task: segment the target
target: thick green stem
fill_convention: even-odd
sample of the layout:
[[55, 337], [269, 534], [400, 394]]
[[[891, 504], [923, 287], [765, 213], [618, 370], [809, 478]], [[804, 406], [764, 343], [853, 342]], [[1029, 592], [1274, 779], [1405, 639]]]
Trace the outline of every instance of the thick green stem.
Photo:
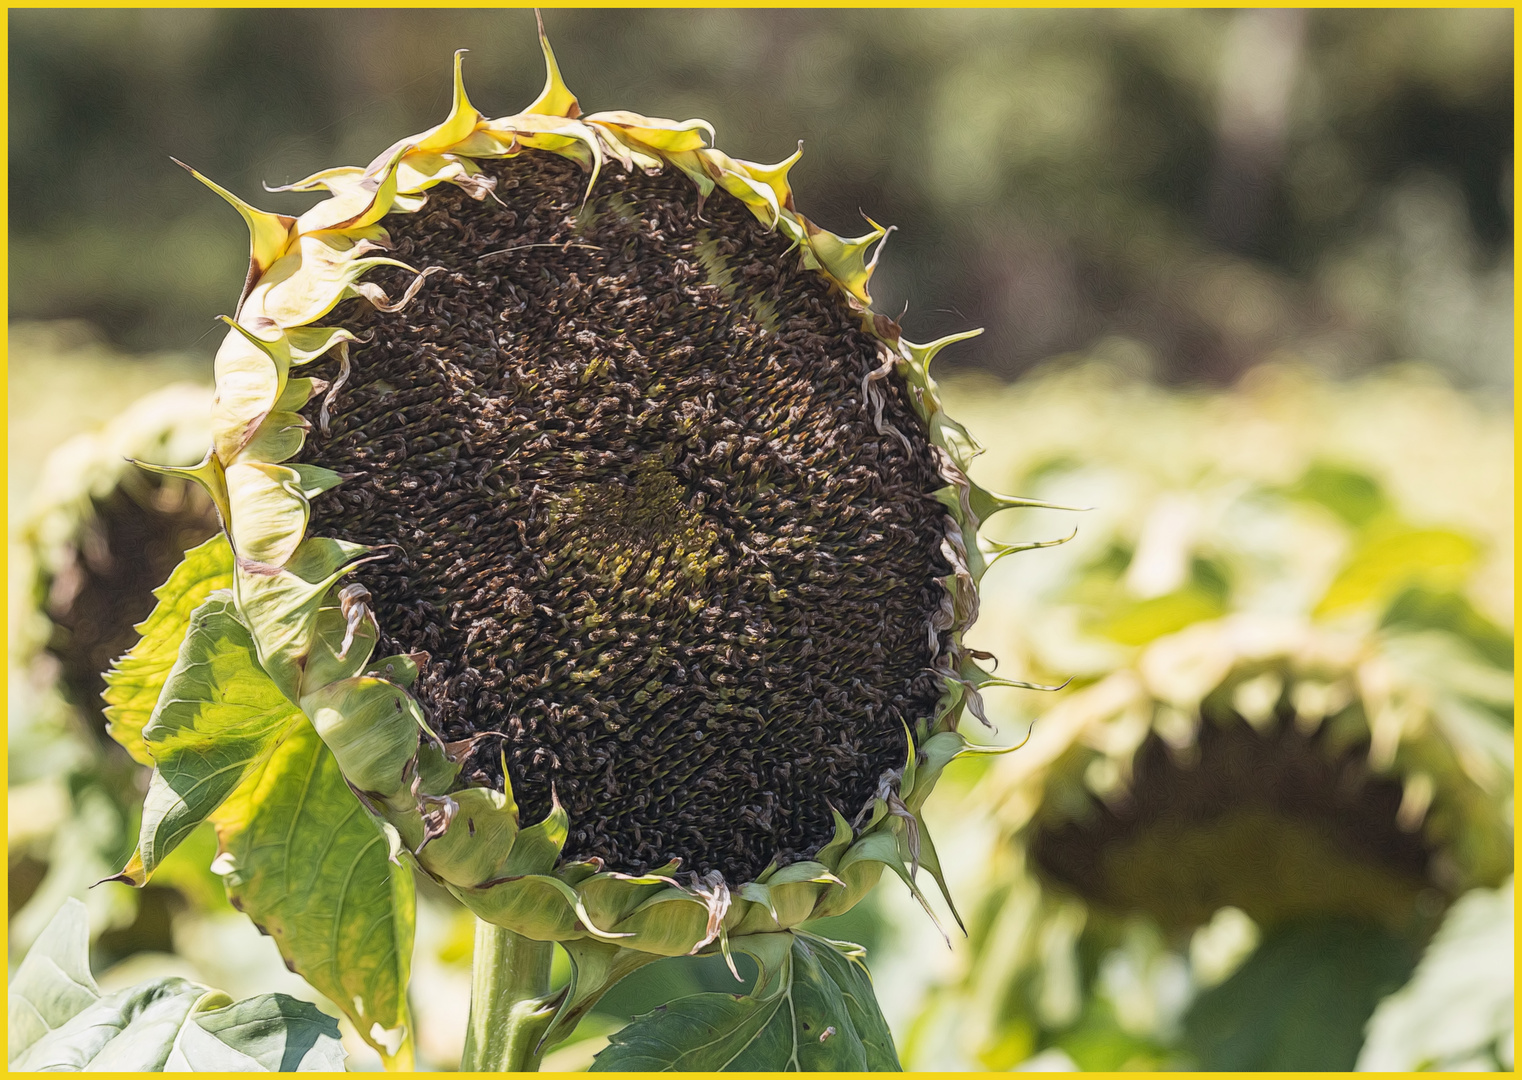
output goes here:
[[553, 943], [534, 941], [479, 919], [476, 925], [470, 1014], [460, 1071], [538, 1071], [542, 1054], [539, 1044], [556, 1010], [549, 1002]]

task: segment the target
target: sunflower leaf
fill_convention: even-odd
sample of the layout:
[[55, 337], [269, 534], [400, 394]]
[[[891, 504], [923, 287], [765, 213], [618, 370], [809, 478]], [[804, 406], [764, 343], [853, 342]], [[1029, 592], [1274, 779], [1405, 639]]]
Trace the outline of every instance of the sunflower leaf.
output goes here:
[[301, 714], [257, 665], [253, 638], [236, 614], [230, 591], [215, 591], [191, 614], [189, 628], [151, 716], [140, 735], [155, 765], [144, 806], [137, 853], [122, 877], [141, 886], [157, 865], [266, 759]]
[[88, 970], [88, 926], [85, 906], [71, 897], [55, 917], [22, 962], [9, 987], [8, 1064], [13, 1071], [286, 1071], [341, 1070], [345, 1056], [336, 1022], [312, 1005], [280, 994], [261, 995], [234, 1004], [222, 993], [177, 977], [158, 978], [109, 994], [103, 994]]
[[1347, 919], [1289, 921], [1271, 930], [1243, 965], [1225, 981], [1196, 997], [1183, 1017], [1183, 1044], [1200, 1069], [1231, 1071], [1342, 1071], [1354, 1069], [1370, 1018], [1378, 1002], [1408, 980], [1417, 960], [1411, 943], [1378, 926]]
[[281, 994], [264, 994], [194, 1015], [194, 1023], [183, 1026], [167, 1061], [164, 1071], [220, 1072], [241, 1071], [342, 1071], [346, 1052], [342, 1049], [337, 1022], [312, 1004]]
[[154, 593], [159, 602], [147, 619], [135, 628], [142, 638], [128, 653], [116, 661], [105, 677], [107, 688], [103, 694], [110, 734], [141, 764], [153, 765], [142, 736], [188, 630], [190, 615], [214, 590], [232, 587], [233, 557], [225, 534], [220, 533], [185, 554], [183, 561]]
[[330, 752], [309, 723], [302, 722], [213, 816], [222, 852], [217, 863], [233, 903], [274, 939], [288, 965], [348, 1014], [360, 1032], [391, 1066], [406, 1063], [411, 1054], [405, 1000], [412, 948], [415, 902], [410, 868], [390, 862], [386, 837], [349, 788]]
[[857, 947], [794, 931], [791, 948], [771, 979], [763, 979], [764, 997], [715, 993], [690, 996], [639, 1018], [613, 1036], [608, 1047], [597, 1056], [590, 1071], [900, 1071], [900, 1065]]

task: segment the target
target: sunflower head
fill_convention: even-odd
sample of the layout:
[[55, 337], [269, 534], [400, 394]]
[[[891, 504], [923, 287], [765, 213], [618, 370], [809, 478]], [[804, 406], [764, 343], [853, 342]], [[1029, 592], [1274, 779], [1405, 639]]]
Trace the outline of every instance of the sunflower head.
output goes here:
[[1079, 896], [1093, 911], [1120, 918], [1142, 914], [1173, 935], [1192, 933], [1225, 906], [1239, 909], [1264, 928], [1308, 918], [1346, 918], [1382, 924], [1396, 933], [1419, 933], [1454, 898], [1471, 887], [1496, 884], [1509, 871], [1509, 832], [1495, 797], [1505, 773], [1465, 743], [1447, 715], [1367, 637], [1243, 616], [1201, 625], [1152, 645], [1138, 664], [1063, 704], [1051, 719], [1066, 743], [1032, 755], [1032, 770], [1021, 783], [1040, 787], [1009, 796], [1009, 803], [1035, 807], [1018, 831], [1038, 876], [1059, 892]]
[[[1505, 541], [1510, 522], [1492, 521], [1484, 488], [1450, 467], [1407, 478], [1406, 445], [1437, 429], [1458, 460], [1483, 461], [1494, 436], [1482, 414], [1424, 384], [1382, 379], [1329, 387], [1290, 373], [1207, 399], [1177, 399], [1093, 369], [1052, 376], [988, 406], [1012, 411], [1023, 438], [1000, 450], [1030, 462], [1024, 481], [1067, 496], [1080, 486], [1103, 508], [1078, 543], [1051, 560], [1037, 603], [1015, 590], [1000, 597], [1000, 651], [1080, 672], [1081, 683], [1037, 718], [1027, 745], [993, 765], [969, 791], [966, 805], [990, 808], [1000, 824], [986, 858], [964, 968], [935, 994], [917, 1029], [943, 1063], [973, 1061], [1001, 1070], [1054, 1047], [1084, 1068], [1352, 1068], [1373, 1005], [1404, 979], [1445, 909], [1466, 891], [1498, 884], [1512, 871], [1512, 635], [1480, 612], [1498, 609], [1483, 536]], [[1437, 486], [1448, 504], [1420, 501]]]
[[191, 384], [179, 382], [140, 398], [99, 431], [78, 435], [49, 455], [35, 489], [37, 493], [21, 535], [28, 550], [38, 646], [57, 666], [57, 685], [62, 695], [104, 741], [108, 714], [102, 703], [103, 671], [136, 640], [135, 627], [154, 607], [153, 589], [162, 583], [187, 550], [211, 536], [218, 528], [217, 514], [203, 491], [191, 483], [136, 466], [139, 459], [182, 465], [199, 457], [208, 435], [209, 391]]
[[190, 474], [208, 489], [226, 525], [231, 592], [214, 602], [246, 629], [261, 674], [302, 710], [391, 842], [484, 919], [531, 938], [654, 956], [691, 953], [849, 909], [889, 867], [919, 895], [918, 870], [942, 876], [920, 809], [946, 764], [972, 749], [957, 726], [989, 679], [961, 644], [977, 612], [977, 580], [1006, 547], [978, 544], [979, 523], [1020, 500], [985, 492], [965, 475], [977, 444], [943, 410], [928, 365], [952, 338], [917, 346], [870, 306], [868, 288], [883, 227], [851, 239], [823, 230], [797, 211], [787, 176], [798, 155], [766, 167], [715, 150], [709, 124], [610, 112], [583, 115], [545, 43], [545, 92], [522, 114], [488, 120], [468, 102], [456, 59], [454, 107], [442, 125], [397, 143], [366, 167], [328, 169], [289, 187], [329, 195], [298, 218], [261, 212], [211, 184], [249, 223], [253, 252], [246, 288], [217, 357], [213, 447]]

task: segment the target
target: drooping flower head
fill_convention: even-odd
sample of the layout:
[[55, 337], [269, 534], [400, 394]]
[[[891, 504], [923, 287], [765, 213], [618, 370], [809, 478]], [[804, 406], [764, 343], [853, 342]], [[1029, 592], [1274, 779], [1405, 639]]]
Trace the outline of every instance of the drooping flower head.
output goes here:
[[246, 628], [261, 671], [314, 725], [353, 789], [402, 850], [482, 918], [538, 940], [597, 941], [648, 954], [682, 954], [849, 909], [888, 866], [916, 891], [919, 869], [942, 876], [919, 810], [945, 764], [972, 748], [956, 729], [988, 677], [961, 644], [987, 563], [1012, 548], [977, 540], [979, 523], [1020, 500], [990, 494], [966, 478], [976, 443], [942, 411], [928, 363], [954, 337], [920, 347], [870, 307], [868, 287], [883, 227], [851, 240], [821, 229], [798, 212], [786, 177], [798, 154], [772, 167], [736, 160], [713, 148], [711, 126], [614, 112], [582, 115], [545, 43], [548, 84], [526, 112], [490, 121], [470, 106], [456, 65], [454, 108], [443, 125], [394, 145], [366, 168], [328, 169], [290, 187], [330, 195], [298, 218], [264, 213], [223, 192], [250, 224], [253, 257], [245, 291], [218, 356], [214, 448], [192, 474], [210, 490], [226, 524], [231, 592], [219, 613]]
[[[1077, 543], [1050, 561], [1034, 603], [1015, 589], [998, 598], [1000, 654], [1028, 655], [1036, 669], [1076, 671], [1083, 684], [1043, 710], [1025, 747], [990, 767], [964, 797], [999, 823], [969, 888], [971, 948], [957, 954], [958, 971], [931, 992], [907, 1055], [919, 1066], [1004, 1068], [1058, 1050], [1082, 1068], [1353, 1068], [1374, 1004], [1403, 981], [1446, 907], [1470, 890], [1498, 885], [1512, 871], [1512, 638], [1507, 601], [1510, 518], [1493, 510], [1501, 484], [1473, 468], [1511, 433], [1453, 392], [1403, 375], [1332, 385], [1293, 371], [1266, 371], [1228, 394], [1176, 397], [1093, 366], [1035, 381], [983, 407], [1009, 411], [1021, 438], [999, 448], [1007, 478], [1061, 498], [1083, 494], [1102, 508]], [[1413, 469], [1406, 444], [1436, 431], [1451, 456]]]
[[[1469, 890], [1501, 883], [1512, 870], [1506, 745], [1483, 719], [1438, 694], [1426, 673], [1402, 668], [1399, 651], [1375, 635], [1240, 613], [1155, 640], [1129, 665], [1065, 699], [1042, 716], [1029, 743], [997, 766], [974, 792], [1000, 822], [1000, 841], [990, 856], [964, 975], [935, 996], [933, 1016], [961, 1016], [965, 1041], [989, 1067], [1013, 1064], [1041, 1048], [1061, 1045], [1083, 1065], [1100, 1052], [1083, 1043], [1083, 1025], [1116, 1027], [1133, 1041], [1128, 1054], [1159, 1065], [1352, 1067], [1374, 1003], [1402, 983], [1445, 908]], [[1340, 1002], [1311, 1041], [1284, 1027], [1285, 1018], [1326, 996]], [[1267, 1032], [1245, 1043], [1233, 1037], [1248, 1001]]]
[[138, 468], [130, 462], [138, 457], [174, 464], [193, 460], [207, 437], [209, 391], [193, 384], [175, 383], [140, 398], [98, 431], [79, 434], [53, 451], [44, 464], [21, 535], [29, 557], [33, 606], [42, 619], [23, 633], [36, 633], [39, 648], [57, 664], [57, 688], [97, 734], [105, 736], [106, 718], [102, 703], [103, 671], [135, 641], [134, 626], [153, 609], [152, 590], [166, 578], [187, 549], [208, 539], [218, 528], [216, 512], [202, 491], [185, 481]]

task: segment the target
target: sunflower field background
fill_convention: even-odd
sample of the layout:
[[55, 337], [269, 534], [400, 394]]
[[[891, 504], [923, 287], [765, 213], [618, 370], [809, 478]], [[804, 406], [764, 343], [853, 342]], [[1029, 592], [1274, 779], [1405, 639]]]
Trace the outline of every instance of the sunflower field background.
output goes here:
[[[971, 644], [997, 655], [1001, 677], [1067, 685], [1056, 693], [989, 689], [984, 741], [1024, 748], [951, 768], [929, 810], [960, 919], [933, 903], [952, 945], [895, 882], [823, 931], [862, 942], [906, 1068], [1512, 1068], [1513, 660], [1512, 12], [1506, 11], [564, 11], [544, 13], [567, 78], [591, 109], [615, 101], [654, 115], [709, 117], [732, 153], [772, 161], [806, 140], [793, 185], [821, 224], [850, 234], [863, 212], [894, 226], [875, 279], [877, 305], [921, 341], [977, 324], [988, 331], [940, 360], [948, 406], [987, 448], [975, 479], [1088, 511], [1018, 510], [994, 530], [1004, 542], [1073, 539], [1008, 561], [989, 575]], [[199, 458], [216, 316], [237, 293], [246, 241], [237, 219], [168, 160], [171, 154], [267, 210], [301, 209], [302, 195], [261, 192], [335, 161], [366, 161], [399, 131], [425, 128], [448, 111], [448, 57], [465, 46], [473, 98], [492, 116], [532, 99], [542, 75], [529, 11], [51, 11], [10, 12], [8, 941], [11, 970], [68, 896], [89, 907], [93, 971], [108, 990], [167, 972], [247, 994], [317, 996], [224, 898], [210, 831], [191, 837], [142, 891], [102, 884], [131, 853], [141, 778], [107, 738], [71, 651], [100, 620], [60, 627], [60, 611], [118, 571], [132, 619], [152, 605], [103, 524], [123, 505], [178, 513], [178, 495], [143, 488], [122, 457]], [[453, 1067], [463, 1038], [472, 932], [469, 914], [438, 890], [420, 896], [412, 992], [420, 1067]], [[619, 985], [544, 1067], [583, 1069], [619, 1023], [669, 997], [732, 985], [717, 960], [655, 963]], [[350, 1068], [378, 1067], [376, 1054], [346, 1029]]]

